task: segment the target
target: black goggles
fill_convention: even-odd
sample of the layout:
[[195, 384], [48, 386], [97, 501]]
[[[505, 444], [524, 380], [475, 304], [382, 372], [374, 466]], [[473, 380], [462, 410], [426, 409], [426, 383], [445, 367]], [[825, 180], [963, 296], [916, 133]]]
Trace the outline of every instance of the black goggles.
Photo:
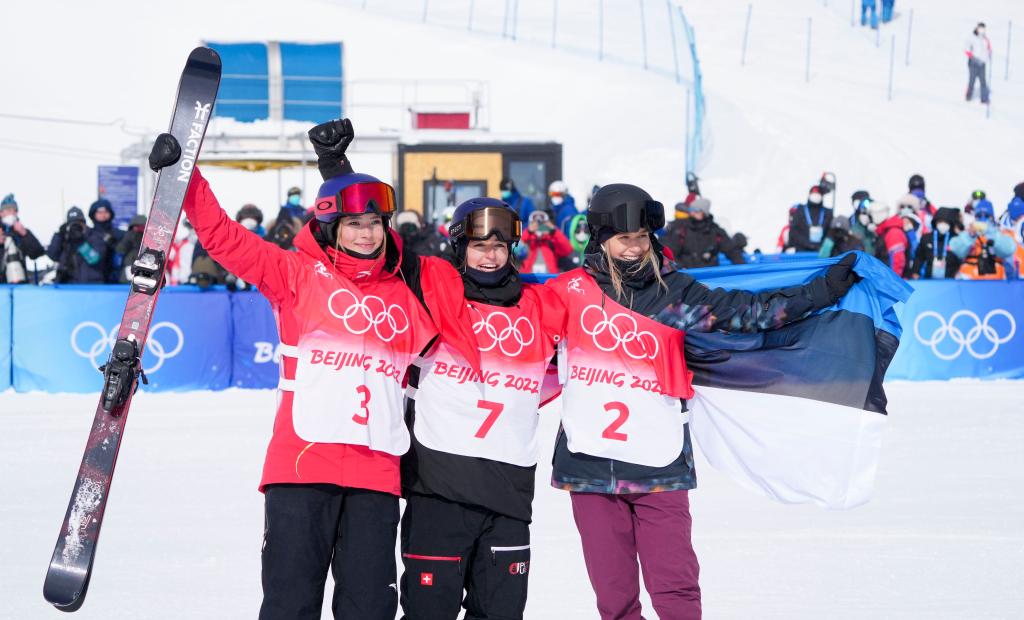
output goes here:
[[596, 213], [589, 211], [587, 217], [588, 223], [593, 229], [600, 228], [610, 228], [618, 233], [633, 233], [645, 228], [652, 233], [662, 228], [665, 224], [664, 205], [656, 201], [633, 201], [619, 204], [609, 212]]
[[518, 216], [508, 208], [498, 207], [485, 207], [471, 212], [465, 219], [449, 227], [450, 237], [454, 240], [462, 238], [481, 240], [486, 239], [493, 235], [498, 237], [502, 241], [508, 243], [514, 243], [520, 240], [522, 232], [522, 223]]

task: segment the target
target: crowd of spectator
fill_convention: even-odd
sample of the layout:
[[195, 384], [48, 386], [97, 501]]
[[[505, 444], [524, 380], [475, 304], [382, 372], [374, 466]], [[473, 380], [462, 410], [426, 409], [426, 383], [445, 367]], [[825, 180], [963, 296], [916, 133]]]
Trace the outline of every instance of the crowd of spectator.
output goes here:
[[[861, 189], [852, 194], [850, 215], [835, 214], [834, 183], [825, 176], [810, 188], [805, 201], [790, 208], [788, 222], [779, 237], [778, 251], [827, 257], [858, 249], [873, 255], [906, 279], [1007, 279], [1024, 277], [1024, 182], [1015, 187], [1013, 197], [999, 218], [985, 191], [975, 190], [964, 207], [936, 206], [927, 198], [923, 176], [915, 174], [908, 181], [908, 191], [890, 206]], [[102, 198], [92, 203], [87, 212], [76, 206], [68, 209], [65, 219], [46, 246], [19, 220], [19, 207], [13, 193], [0, 200], [0, 283], [127, 283], [141, 246], [147, 218], [136, 214], [123, 229], [114, 226], [114, 211], [110, 202]], [[585, 210], [590, 198], [578, 202], [561, 179], [550, 184], [546, 201], [541, 205], [520, 193], [511, 178], [501, 180], [501, 197], [521, 213], [524, 229], [515, 253], [521, 273], [560, 273], [580, 266], [590, 239]], [[688, 269], [749, 262], [744, 234], [731, 234], [715, 221], [710, 200], [702, 195], [696, 175], [687, 176], [687, 197], [675, 205], [674, 214], [660, 236], [662, 243], [679, 267]], [[233, 290], [246, 290], [251, 286], [223, 268], [204, 250], [184, 217], [168, 256], [167, 284], [224, 285]], [[286, 250], [294, 250], [293, 241], [311, 216], [298, 187], [292, 187], [274, 218], [266, 222], [261, 208], [247, 203], [235, 212], [235, 220], [248, 230]], [[408, 251], [423, 256], [448, 256], [448, 225], [452, 209], [447, 208], [434, 221], [425, 221], [417, 210], [399, 211], [392, 223]], [[41, 272], [25, 262], [45, 257], [51, 262]]]
[[780, 236], [779, 249], [786, 252], [814, 252], [823, 257], [834, 256], [850, 250], [862, 250], [876, 257], [905, 279], [1005, 280], [1024, 277], [1024, 182], [1013, 188], [1013, 196], [1000, 216], [984, 190], [974, 190], [963, 207], [950, 206], [936, 207], [927, 196], [925, 181], [921, 175], [915, 174], [908, 179], [907, 192], [894, 202], [894, 208], [882, 200], [873, 198], [867, 190], [858, 190], [851, 195], [851, 215], [838, 215], [823, 204], [823, 197], [832, 190], [819, 184], [811, 188], [805, 202], [790, 208], [788, 223]]

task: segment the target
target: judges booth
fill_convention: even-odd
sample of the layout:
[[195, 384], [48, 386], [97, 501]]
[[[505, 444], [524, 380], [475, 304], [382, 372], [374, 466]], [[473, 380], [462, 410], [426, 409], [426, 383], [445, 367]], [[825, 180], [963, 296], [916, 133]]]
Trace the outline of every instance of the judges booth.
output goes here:
[[400, 208], [421, 212], [425, 221], [436, 219], [447, 206], [455, 206], [467, 199], [479, 196], [500, 197], [499, 183], [504, 176], [512, 178], [520, 192], [531, 199], [539, 207], [547, 206], [547, 188], [550, 183], [562, 178], [562, 145], [554, 142], [538, 143], [457, 143], [398, 144], [396, 186]]

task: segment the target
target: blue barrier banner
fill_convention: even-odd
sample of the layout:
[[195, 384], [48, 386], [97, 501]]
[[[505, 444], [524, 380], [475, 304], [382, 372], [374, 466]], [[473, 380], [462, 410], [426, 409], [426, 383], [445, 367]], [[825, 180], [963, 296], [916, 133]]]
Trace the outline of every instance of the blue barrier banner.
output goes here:
[[[96, 369], [106, 361], [113, 344], [128, 290], [127, 286], [64, 285], [53, 287], [18, 287], [13, 293], [13, 383], [16, 391], [79, 392], [100, 392], [103, 377]], [[230, 299], [227, 293], [218, 291], [199, 292], [195, 287], [165, 288], [161, 293], [142, 362], [150, 383], [141, 389], [177, 391], [226, 388], [230, 379], [231, 365]]]
[[127, 226], [132, 218], [138, 213], [138, 184], [139, 168], [135, 166], [98, 166], [98, 195], [110, 201], [114, 211], [114, 226]]
[[11, 357], [12, 313], [12, 293], [13, 285], [0, 285], [0, 393], [11, 386], [11, 376], [12, 372]]
[[231, 385], [235, 387], [248, 388], [276, 388], [278, 383], [280, 354], [278, 350], [279, 338], [276, 322], [269, 303], [261, 294], [254, 292], [240, 292], [231, 295], [231, 317], [233, 328]]
[[987, 379], [1024, 379], [1024, 336], [1020, 329], [1024, 319], [1024, 283], [1017, 281], [916, 281], [911, 283], [915, 290], [908, 302], [897, 310], [904, 331], [898, 351], [886, 375], [886, 379], [925, 380], [942, 380], [964, 377]]

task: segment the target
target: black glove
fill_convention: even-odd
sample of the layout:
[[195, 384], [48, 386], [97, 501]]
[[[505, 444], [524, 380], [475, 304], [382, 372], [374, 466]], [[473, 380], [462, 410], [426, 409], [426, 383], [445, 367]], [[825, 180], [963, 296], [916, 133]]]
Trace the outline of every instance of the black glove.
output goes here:
[[825, 280], [828, 292], [834, 303], [846, 294], [855, 283], [862, 279], [852, 270], [857, 258], [855, 253], [850, 253], [845, 256], [837, 263], [829, 268], [826, 273]]
[[156, 139], [148, 159], [150, 168], [158, 173], [160, 169], [177, 163], [181, 155], [181, 150], [180, 145], [174, 136], [168, 133], [162, 133]]
[[347, 118], [330, 121], [317, 125], [308, 132], [308, 136], [318, 157], [318, 167], [325, 181], [336, 176], [353, 172], [351, 165], [345, 154], [346, 150], [354, 138], [354, 132], [351, 121]]

